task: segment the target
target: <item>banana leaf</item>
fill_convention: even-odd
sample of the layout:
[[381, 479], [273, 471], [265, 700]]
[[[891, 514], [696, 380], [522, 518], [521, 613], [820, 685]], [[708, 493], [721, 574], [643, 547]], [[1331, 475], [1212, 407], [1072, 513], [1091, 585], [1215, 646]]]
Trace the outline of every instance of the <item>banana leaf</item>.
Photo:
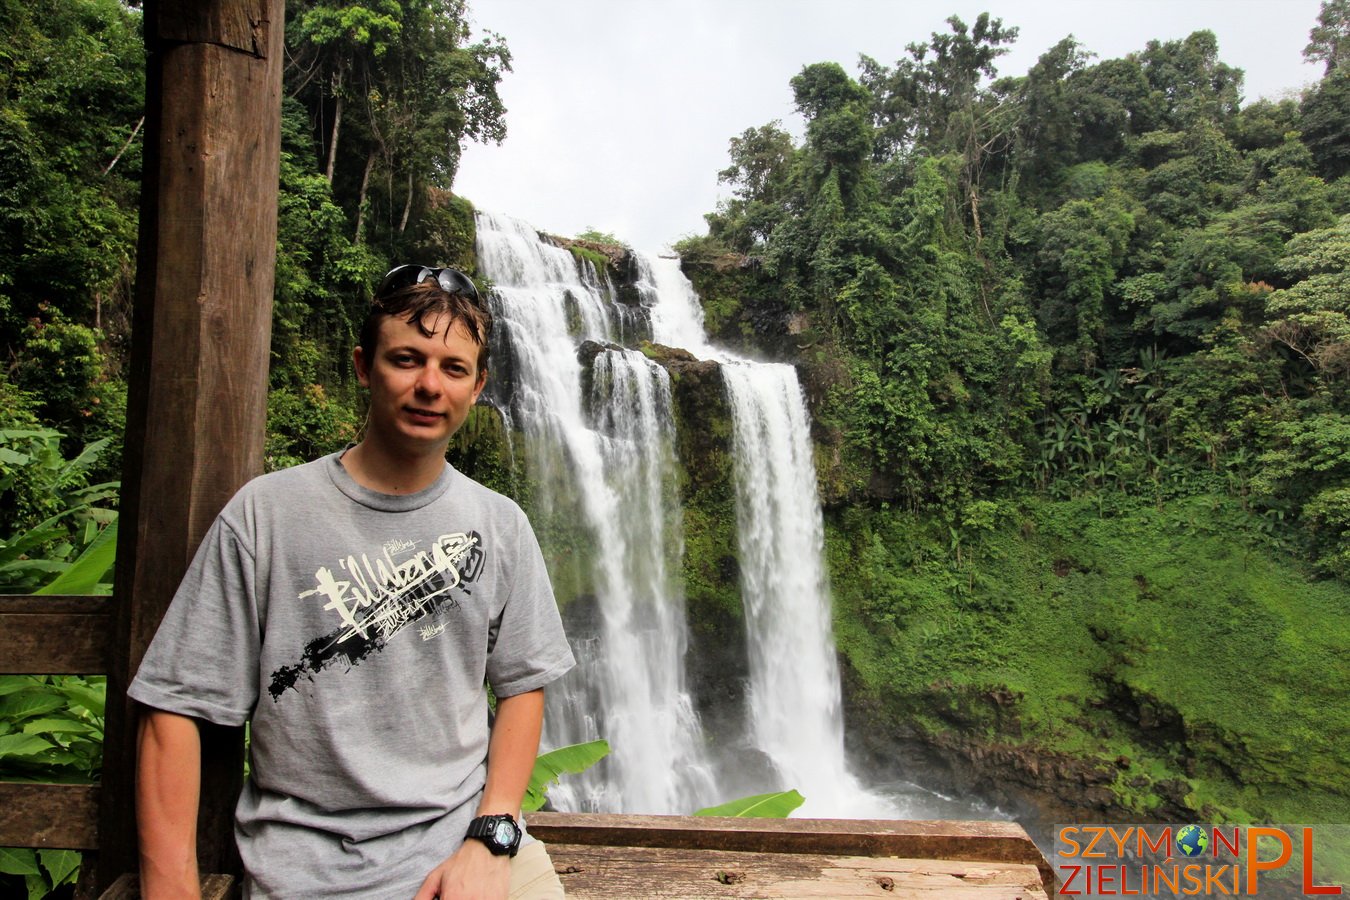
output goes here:
[[805, 798], [795, 790], [749, 796], [696, 811], [695, 816], [718, 816], [739, 817], [786, 818], [803, 803]]

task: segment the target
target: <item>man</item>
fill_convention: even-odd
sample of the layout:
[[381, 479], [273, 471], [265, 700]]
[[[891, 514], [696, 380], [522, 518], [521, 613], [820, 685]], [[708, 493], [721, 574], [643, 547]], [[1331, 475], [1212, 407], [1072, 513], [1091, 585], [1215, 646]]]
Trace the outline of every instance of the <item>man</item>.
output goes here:
[[[491, 318], [468, 277], [457, 271], [411, 265], [392, 269], [379, 287], [352, 359], [370, 400], [366, 431], [358, 444], [314, 462], [257, 478], [239, 491], [209, 530], [128, 692], [143, 705], [137, 792], [143, 894], [148, 898], [196, 896], [195, 828], [200, 750], [196, 718], [232, 726], [251, 721], [251, 773], [236, 809], [236, 837], [247, 875], [246, 898], [445, 899], [563, 896], [546, 853], [517, 827], [520, 806], [537, 751], [543, 712], [543, 687], [573, 666], [536, 539], [519, 507], [449, 467], [445, 449], [485, 386]], [[496, 717], [489, 736], [485, 680], [496, 698]]]

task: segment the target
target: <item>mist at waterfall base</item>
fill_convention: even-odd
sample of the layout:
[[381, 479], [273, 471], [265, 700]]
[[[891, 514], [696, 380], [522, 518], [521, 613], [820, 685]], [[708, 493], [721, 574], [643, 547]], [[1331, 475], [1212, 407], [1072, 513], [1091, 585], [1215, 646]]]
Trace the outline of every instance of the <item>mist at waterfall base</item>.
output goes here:
[[[493, 282], [494, 363], [487, 396], [522, 440], [512, 451], [530, 480], [536, 515], [570, 524], [578, 543], [595, 549], [586, 555], [588, 595], [569, 601], [563, 613], [579, 666], [549, 690], [543, 749], [604, 738], [613, 748], [607, 760], [549, 790], [555, 809], [678, 815], [752, 794], [795, 789], [807, 798], [798, 815], [861, 818], [990, 818], [998, 813], [903, 782], [867, 785], [846, 763], [839, 675], [831, 627], [829, 586], [823, 563], [823, 532], [805, 401], [792, 366], [745, 359], [708, 343], [698, 299], [676, 260], [633, 254], [639, 303], [622, 303], [608, 275], [516, 219], [477, 212], [479, 271]], [[719, 363], [732, 417], [738, 547], [748, 675], [740, 721], [701, 721], [684, 669], [688, 638], [680, 565], [684, 552], [670, 374], [632, 346], [645, 339]], [[580, 360], [583, 343], [594, 355], [588, 372]]]

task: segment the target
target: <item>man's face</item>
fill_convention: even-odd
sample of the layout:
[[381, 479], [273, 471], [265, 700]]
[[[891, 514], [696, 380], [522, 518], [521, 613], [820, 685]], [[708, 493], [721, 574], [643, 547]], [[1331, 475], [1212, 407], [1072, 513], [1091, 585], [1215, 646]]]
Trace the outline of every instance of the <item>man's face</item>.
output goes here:
[[366, 360], [360, 346], [354, 350], [355, 367], [361, 384], [370, 390], [370, 436], [417, 450], [445, 444], [465, 420], [485, 384], [486, 370], [478, 370], [479, 347], [464, 324], [442, 314], [422, 321], [434, 333], [427, 338], [405, 318], [390, 316], [381, 321], [373, 359]]

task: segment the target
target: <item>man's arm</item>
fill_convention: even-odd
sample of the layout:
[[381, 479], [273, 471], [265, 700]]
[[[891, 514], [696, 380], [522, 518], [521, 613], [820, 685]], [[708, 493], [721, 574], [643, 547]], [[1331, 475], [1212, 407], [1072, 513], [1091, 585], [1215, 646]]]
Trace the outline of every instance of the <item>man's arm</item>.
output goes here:
[[[521, 805], [537, 755], [544, 710], [543, 689], [499, 699], [489, 744], [486, 784], [476, 815], [507, 813], [519, 818]], [[505, 898], [508, 892], [510, 875], [509, 857], [492, 855], [486, 845], [477, 840], [468, 840], [427, 877], [413, 900], [460, 900], [466, 898]]]
[[197, 819], [199, 799], [201, 744], [196, 721], [188, 717], [142, 706], [138, 740], [138, 760], [136, 794], [142, 896], [148, 900], [173, 900], [200, 897], [196, 844]]

